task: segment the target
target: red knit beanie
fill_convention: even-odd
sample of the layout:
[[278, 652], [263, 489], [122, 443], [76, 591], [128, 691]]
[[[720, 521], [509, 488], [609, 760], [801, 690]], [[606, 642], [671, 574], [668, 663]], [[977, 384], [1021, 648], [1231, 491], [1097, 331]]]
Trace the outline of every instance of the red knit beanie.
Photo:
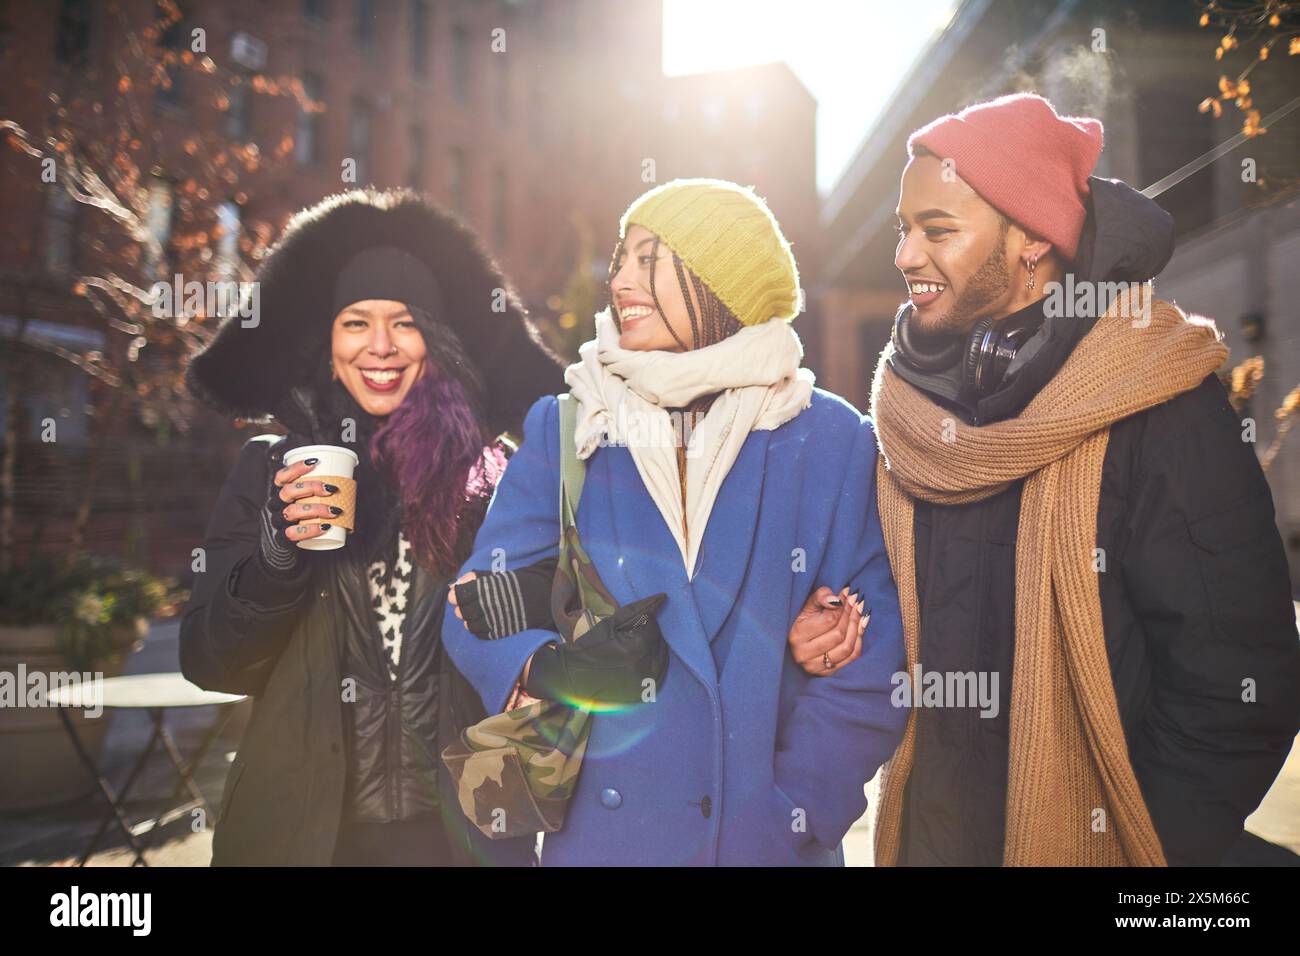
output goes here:
[[955, 161], [954, 172], [992, 206], [1026, 230], [1051, 242], [1068, 262], [1074, 259], [1085, 218], [1089, 175], [1093, 172], [1103, 145], [1103, 123], [1090, 117], [1061, 117], [1047, 100], [1035, 94], [1024, 93], [1004, 96], [937, 119], [911, 134], [907, 142], [910, 157], [918, 144], [941, 158]]

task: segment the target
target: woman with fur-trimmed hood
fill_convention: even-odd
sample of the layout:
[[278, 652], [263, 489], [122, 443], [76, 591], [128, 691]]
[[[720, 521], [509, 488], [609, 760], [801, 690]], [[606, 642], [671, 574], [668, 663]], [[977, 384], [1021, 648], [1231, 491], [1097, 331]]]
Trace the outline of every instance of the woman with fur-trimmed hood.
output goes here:
[[[260, 313], [253, 322], [232, 316], [186, 374], [190, 389], [209, 404], [238, 418], [275, 419], [289, 435], [256, 437], [246, 444], [216, 503], [204, 543], [206, 569], [198, 574], [181, 627], [181, 670], [200, 687], [255, 697], [254, 713], [227, 780], [214, 839], [214, 864], [337, 865], [528, 863], [531, 841], [487, 841], [467, 826], [443, 779], [437, 755], [460, 728], [484, 716], [479, 698], [445, 657], [439, 636], [445, 583], [465, 557], [506, 458], [505, 447], [492, 437], [518, 425], [531, 402], [561, 382], [558, 361], [546, 351], [509, 285], [468, 229], [416, 193], [363, 190], [331, 197], [295, 216], [259, 271]], [[338, 487], [311, 477], [316, 458], [284, 467], [287, 450], [316, 443], [348, 447], [358, 455], [356, 529], [338, 551], [310, 551], [297, 546], [326, 532], [341, 509], [327, 502]]]

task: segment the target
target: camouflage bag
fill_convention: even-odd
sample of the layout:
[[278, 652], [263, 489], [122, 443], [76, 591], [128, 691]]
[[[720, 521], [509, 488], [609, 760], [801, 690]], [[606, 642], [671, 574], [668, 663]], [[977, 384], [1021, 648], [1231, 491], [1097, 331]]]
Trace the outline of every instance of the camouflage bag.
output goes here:
[[[589, 701], [530, 700], [525, 705], [485, 719], [461, 732], [460, 739], [443, 750], [442, 760], [455, 781], [460, 806], [468, 819], [488, 838], [502, 839], [561, 830], [587, 744], [593, 708]], [[603, 584], [579, 540], [575, 517], [585, 475], [585, 464], [577, 459], [575, 446], [576, 404], [568, 394], [559, 396], [561, 456], [559, 559], [552, 591], [552, 612], [563, 642], [576, 641], [598, 622], [618, 611], [618, 604]]]

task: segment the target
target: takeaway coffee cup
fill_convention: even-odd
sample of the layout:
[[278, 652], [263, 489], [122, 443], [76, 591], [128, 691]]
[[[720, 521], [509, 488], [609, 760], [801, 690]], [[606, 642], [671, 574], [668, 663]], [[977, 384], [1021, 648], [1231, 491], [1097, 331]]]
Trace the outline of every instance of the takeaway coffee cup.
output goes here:
[[342, 508], [344, 513], [327, 521], [333, 526], [326, 532], [314, 538], [298, 542], [298, 547], [307, 550], [333, 550], [343, 547], [348, 533], [355, 529], [356, 485], [353, 475], [360, 461], [354, 452], [346, 448], [330, 445], [309, 445], [295, 448], [284, 456], [284, 463], [286, 467], [310, 458], [318, 458], [318, 462], [304, 477], [334, 485], [340, 490], [328, 496], [313, 496], [297, 499], [296, 503], [309, 504], [323, 503]]

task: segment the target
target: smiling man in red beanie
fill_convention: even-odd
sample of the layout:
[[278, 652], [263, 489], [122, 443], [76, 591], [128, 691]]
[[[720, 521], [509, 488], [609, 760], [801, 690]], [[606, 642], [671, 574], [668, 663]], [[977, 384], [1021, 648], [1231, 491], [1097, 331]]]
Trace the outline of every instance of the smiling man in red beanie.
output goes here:
[[[1163, 210], [1122, 183], [1091, 176], [1104, 143], [1100, 121], [1059, 115], [1043, 97], [1020, 93], [944, 116], [911, 135], [899, 203], [896, 263], [910, 292], [877, 370], [871, 403], [880, 441], [879, 506], [904, 617], [909, 673], [897, 676], [898, 704], [912, 707], [905, 738], [886, 772], [876, 832], [879, 865], [1145, 865], [1217, 863], [1224, 857], [1284, 761], [1300, 719], [1300, 657], [1285, 558], [1263, 473], [1215, 374], [1228, 355], [1213, 325], [1154, 298], [1150, 282], [1173, 253], [1173, 222]], [[1060, 303], [1061, 281], [1094, 294]], [[958, 692], [978, 685], [992, 695]]]

